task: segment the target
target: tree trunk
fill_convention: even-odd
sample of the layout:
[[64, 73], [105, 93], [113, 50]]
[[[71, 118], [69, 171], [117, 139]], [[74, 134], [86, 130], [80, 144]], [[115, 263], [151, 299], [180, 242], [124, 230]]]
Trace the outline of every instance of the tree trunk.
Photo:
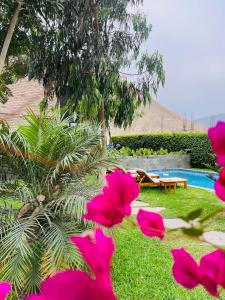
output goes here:
[[19, 16], [21, 8], [22, 8], [23, 2], [19, 0], [16, 8], [14, 12], [14, 14], [11, 20], [7, 34], [5, 38], [5, 39], [2, 50], [1, 49], [0, 60], [0, 74], [1, 74], [4, 67], [5, 62], [9, 47], [10, 43], [12, 39], [13, 34], [15, 30], [16, 25], [18, 21]]
[[[99, 112], [99, 122], [101, 127], [102, 133], [102, 141], [103, 153], [103, 157], [107, 158], [107, 145], [106, 130], [105, 115], [104, 100], [102, 97], [102, 99]], [[105, 180], [106, 170], [102, 170], [99, 174], [99, 182], [101, 186], [105, 185]]]
[[104, 154], [108, 153], [107, 152], [107, 142], [106, 131], [105, 116], [104, 99], [102, 99], [100, 107], [99, 116], [99, 121], [102, 131], [102, 145], [104, 150]]

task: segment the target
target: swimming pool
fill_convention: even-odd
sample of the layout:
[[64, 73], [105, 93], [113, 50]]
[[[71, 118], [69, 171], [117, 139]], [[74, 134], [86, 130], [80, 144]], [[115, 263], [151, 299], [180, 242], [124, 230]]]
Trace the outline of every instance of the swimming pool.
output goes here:
[[159, 175], [163, 178], [174, 177], [179, 177], [184, 178], [188, 180], [188, 184], [196, 187], [200, 187], [210, 189], [214, 189], [214, 180], [211, 178], [218, 178], [218, 174], [215, 172], [200, 171], [196, 170], [180, 169], [166, 169], [164, 170], [148, 170], [147, 172], [155, 173]]

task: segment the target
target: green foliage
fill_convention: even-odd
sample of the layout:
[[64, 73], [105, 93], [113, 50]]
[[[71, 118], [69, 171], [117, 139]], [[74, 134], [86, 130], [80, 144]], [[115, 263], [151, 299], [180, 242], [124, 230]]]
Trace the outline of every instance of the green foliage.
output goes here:
[[[90, 0], [69, 1], [61, 1], [62, 7], [56, 8], [53, 14], [47, 9], [41, 11], [42, 22], [36, 31], [31, 32], [30, 38], [33, 42], [30, 54], [29, 73], [30, 78], [34, 78], [43, 81], [44, 85], [48, 87], [49, 96], [55, 94], [61, 106], [68, 104], [71, 113], [76, 110], [81, 120], [90, 119], [99, 120], [99, 109], [104, 105], [104, 120], [100, 120], [101, 124], [105, 123], [108, 128], [111, 121], [118, 127], [130, 125], [137, 107], [143, 103], [150, 102], [152, 94], [156, 93], [160, 84], [164, 84], [165, 78], [162, 57], [158, 52], [152, 53], [142, 53], [142, 45], [147, 39], [151, 31], [151, 27], [143, 14], [130, 12], [129, 6], [142, 4], [142, 1], [135, 0], [131, 1], [117, 0], [96, 1]], [[125, 77], [121, 70], [128, 69], [131, 64], [136, 65], [137, 75], [131, 78]]]
[[3, 103], [7, 102], [9, 96], [12, 96], [12, 94], [8, 86], [8, 85], [13, 83], [20, 79], [21, 77], [25, 77], [27, 73], [26, 61], [26, 57], [16, 57], [18, 58], [14, 58], [8, 59], [8, 62], [3, 71], [0, 75], [0, 102]]
[[119, 151], [118, 149], [118, 154], [125, 156], [142, 156], [159, 155], [178, 154], [182, 154], [186, 153], [184, 151], [174, 152], [170, 152], [166, 149], [160, 148], [162, 149], [156, 150], [155, 150], [147, 148], [143, 148], [137, 149], [135, 150], [128, 147], [122, 147]]
[[19, 178], [8, 193], [14, 191], [14, 195], [20, 199], [21, 205], [11, 215], [10, 219], [6, 219], [2, 213], [4, 206], [0, 210], [0, 252], [1, 270], [0, 279], [12, 282], [14, 288], [17, 295], [26, 294], [37, 291], [41, 280], [49, 276], [54, 272], [66, 269], [82, 268], [83, 262], [75, 247], [69, 241], [69, 236], [83, 231], [93, 226], [82, 219], [86, 201], [90, 199], [96, 191], [99, 185], [91, 186], [86, 182], [86, 175], [96, 174], [110, 164], [103, 157], [101, 143], [101, 131], [97, 125], [79, 124], [74, 127], [69, 127], [69, 120], [56, 111], [50, 112], [42, 112], [38, 117], [31, 111], [26, 112], [25, 123], [14, 130], [3, 124], [0, 130], [0, 140], [1, 156], [13, 172], [15, 176]]
[[173, 134], [167, 133], [162, 133], [160, 134], [154, 134], [132, 135], [116, 136], [112, 137], [112, 140], [115, 145], [119, 145], [122, 147], [128, 147], [134, 150], [142, 148], [147, 148], [156, 151], [162, 148], [168, 150], [168, 152], [187, 151], [191, 156], [191, 162], [193, 167], [204, 167], [207, 165], [215, 166], [215, 157], [210, 144], [207, 134], [201, 133], [177, 133]]

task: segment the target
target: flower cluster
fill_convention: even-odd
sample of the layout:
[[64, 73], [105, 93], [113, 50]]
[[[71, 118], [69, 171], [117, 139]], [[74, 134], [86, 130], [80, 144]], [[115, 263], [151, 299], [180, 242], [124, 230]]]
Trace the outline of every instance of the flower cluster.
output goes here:
[[196, 287], [200, 284], [209, 292], [212, 296], [217, 297], [219, 296], [218, 289], [219, 285], [225, 288], [225, 253], [220, 250], [216, 250], [202, 257], [198, 266], [197, 262], [194, 259], [188, 252], [182, 248], [172, 250], [172, 254], [174, 259], [173, 272], [174, 277], [176, 281], [184, 287], [188, 289], [192, 289]]
[[112, 257], [114, 250], [113, 238], [105, 236], [101, 230], [97, 229], [95, 232], [83, 237], [79, 236], [75, 236], [71, 237], [71, 241], [80, 251], [85, 261], [94, 274], [91, 276], [85, 272], [71, 270], [56, 274], [56, 275], [44, 281], [41, 285], [41, 293], [38, 295], [33, 295], [27, 298], [27, 300], [60, 300], [64, 299], [69, 300], [89, 300], [91, 295], [92, 300], [106, 299], [111, 300], [117, 300], [113, 292], [110, 275], [110, 266]]
[[113, 226], [122, 222], [125, 216], [131, 216], [131, 202], [137, 198], [139, 194], [139, 189], [137, 184], [130, 174], [123, 173], [117, 170], [111, 174], [106, 176], [108, 186], [104, 187], [101, 194], [94, 197], [87, 205], [87, 212], [83, 217], [87, 219], [95, 222], [109, 228]]

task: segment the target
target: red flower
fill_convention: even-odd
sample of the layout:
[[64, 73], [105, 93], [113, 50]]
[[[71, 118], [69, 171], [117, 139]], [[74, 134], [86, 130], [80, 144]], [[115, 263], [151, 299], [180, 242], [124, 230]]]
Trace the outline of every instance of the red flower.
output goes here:
[[97, 229], [94, 234], [83, 237], [79, 236], [75, 236], [71, 237], [71, 241], [76, 245], [83, 257], [88, 266], [91, 268], [97, 279], [104, 281], [104, 284], [111, 288], [110, 269], [111, 261], [115, 247], [112, 238], [108, 237], [103, 234], [102, 230]]
[[131, 202], [137, 198], [139, 193], [138, 185], [137, 184], [130, 174], [123, 173], [117, 169], [116, 171], [106, 177], [107, 183], [108, 181], [108, 186], [104, 187], [101, 194], [94, 197], [87, 205], [87, 212], [83, 217], [87, 219], [98, 223], [102, 225], [107, 227], [111, 227], [122, 222], [124, 217], [131, 215]]
[[172, 254], [174, 259], [173, 271], [173, 275], [175, 279], [179, 284], [188, 289], [192, 289], [196, 287], [200, 282], [200, 278], [199, 269], [197, 264], [193, 258], [185, 249], [181, 248], [182, 249], [176, 249], [172, 250]]
[[10, 283], [6, 282], [0, 282], [0, 300], [5, 300], [7, 296], [11, 291], [12, 287]]
[[217, 157], [217, 163], [222, 166], [225, 166], [225, 122], [218, 122], [216, 126], [217, 127], [210, 128], [208, 132], [208, 135], [211, 141], [212, 147]]
[[137, 221], [140, 228], [140, 229], [144, 235], [151, 237], [157, 237], [161, 239], [161, 241], [164, 237], [165, 233], [165, 227], [163, 221], [163, 219], [160, 214], [159, 214], [152, 212], [145, 211], [141, 209], [140, 209], [137, 216]]
[[221, 286], [225, 287], [225, 254], [224, 252], [220, 250], [216, 250], [202, 257], [200, 262], [199, 271], [200, 271], [201, 283], [207, 290], [211, 295], [217, 297], [218, 293], [217, 289], [218, 285], [223, 285]]
[[216, 181], [215, 186], [216, 195], [222, 200], [225, 201], [225, 169], [223, 169], [220, 173], [219, 179]]
[[41, 294], [37, 295], [33, 295], [25, 299], [28, 300], [98, 300], [103, 299], [112, 300], [116, 300], [116, 298], [112, 291], [106, 287], [98, 280], [94, 280], [87, 274], [83, 272], [79, 271], [66, 271], [58, 274], [44, 281], [41, 285]]

